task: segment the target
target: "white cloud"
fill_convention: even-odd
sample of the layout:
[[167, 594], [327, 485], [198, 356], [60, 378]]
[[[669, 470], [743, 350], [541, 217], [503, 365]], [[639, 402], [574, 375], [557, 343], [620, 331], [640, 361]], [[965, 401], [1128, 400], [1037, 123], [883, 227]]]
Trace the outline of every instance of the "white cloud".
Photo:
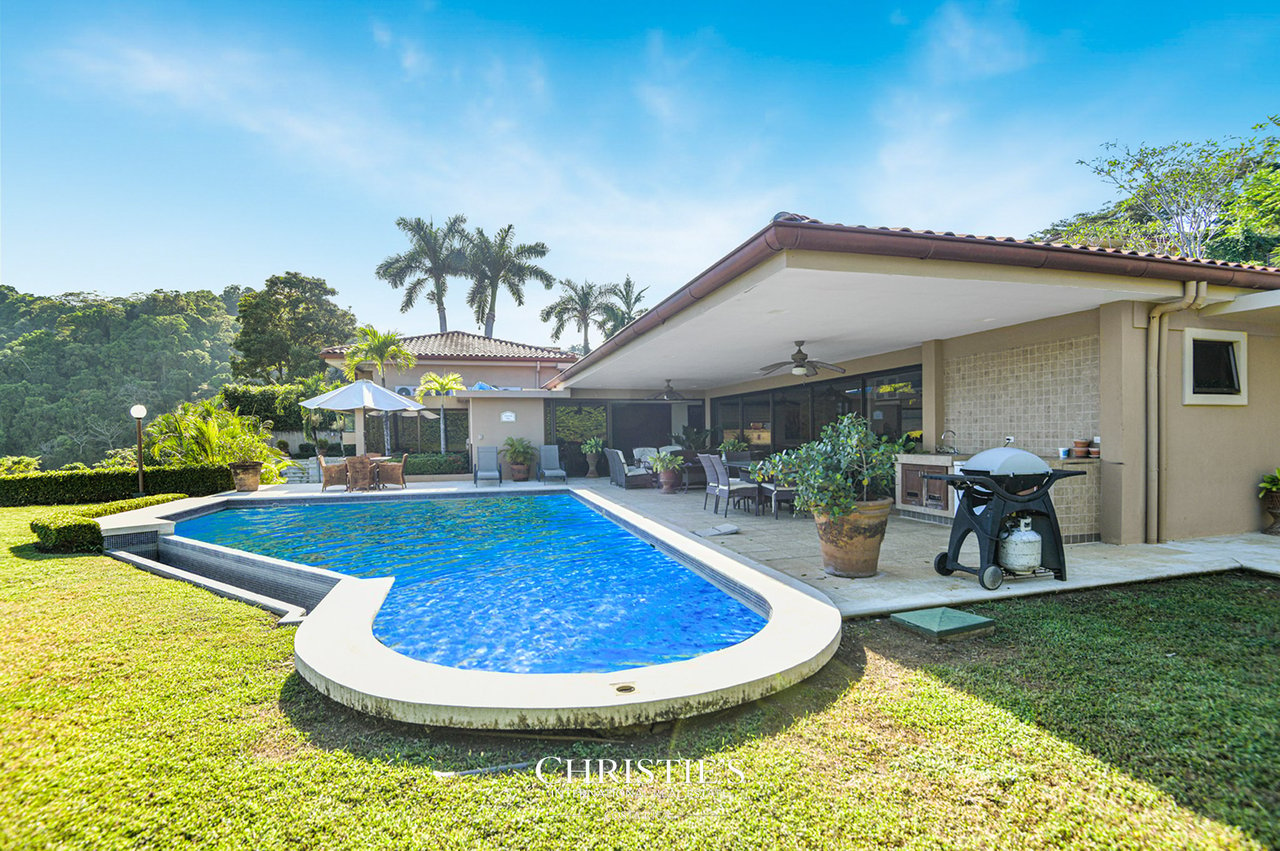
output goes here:
[[1030, 61], [1025, 27], [1010, 15], [1001, 14], [999, 6], [994, 12], [974, 17], [952, 2], [942, 5], [925, 26], [926, 39], [924, 61], [934, 80], [940, 82], [981, 79], [1011, 72], [1025, 67]]

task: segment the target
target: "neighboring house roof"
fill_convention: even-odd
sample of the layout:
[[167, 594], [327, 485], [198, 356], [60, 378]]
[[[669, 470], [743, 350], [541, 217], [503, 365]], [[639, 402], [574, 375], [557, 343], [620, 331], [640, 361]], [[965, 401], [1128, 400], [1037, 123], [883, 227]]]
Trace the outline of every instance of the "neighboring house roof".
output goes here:
[[1036, 242], [1027, 240], [894, 228], [830, 224], [793, 213], [778, 213], [767, 226], [563, 372], [545, 383], [545, 387], [557, 388], [630, 343], [782, 251], [819, 251], [986, 264], [1075, 272], [1164, 281], [1206, 281], [1211, 284], [1265, 290], [1280, 290], [1280, 269], [1225, 261], [1182, 258], [1128, 250]]
[[[566, 351], [493, 338], [466, 332], [450, 332], [401, 337], [401, 345], [420, 360], [540, 361], [565, 362], [576, 361], [578, 356]], [[320, 353], [322, 357], [344, 355], [351, 345], [341, 345], [325, 348]]]

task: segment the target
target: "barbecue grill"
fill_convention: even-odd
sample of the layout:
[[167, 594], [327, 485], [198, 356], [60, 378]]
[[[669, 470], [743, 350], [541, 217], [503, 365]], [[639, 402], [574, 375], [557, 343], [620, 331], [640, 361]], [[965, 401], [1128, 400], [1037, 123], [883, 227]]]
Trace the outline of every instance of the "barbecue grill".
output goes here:
[[[964, 463], [959, 474], [929, 474], [925, 478], [945, 481], [956, 490], [958, 498], [948, 549], [935, 558], [934, 569], [945, 577], [958, 570], [976, 575], [982, 587], [992, 591], [1000, 586], [1005, 576], [1052, 574], [1057, 580], [1066, 581], [1065, 556], [1060, 528], [1050, 496], [1051, 486], [1061, 479], [1085, 474], [1084, 470], [1054, 470], [1041, 458], [1023, 450], [1006, 447], [981, 451]], [[1021, 575], [998, 562], [999, 543], [1010, 516], [1031, 519], [1031, 528], [1042, 538], [1039, 565]], [[980, 564], [974, 568], [961, 564], [959, 558], [965, 537], [974, 534], [979, 546]]]

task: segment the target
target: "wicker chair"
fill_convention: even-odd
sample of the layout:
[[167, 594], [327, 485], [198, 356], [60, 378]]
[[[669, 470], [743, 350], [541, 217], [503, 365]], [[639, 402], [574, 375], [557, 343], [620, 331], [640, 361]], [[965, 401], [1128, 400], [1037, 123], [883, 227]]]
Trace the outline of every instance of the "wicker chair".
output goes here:
[[347, 485], [347, 470], [344, 462], [326, 463], [324, 456], [317, 455], [317, 461], [322, 478], [322, 492], [330, 485]]
[[345, 460], [347, 475], [347, 491], [364, 490], [370, 490], [373, 486], [373, 466], [367, 456], [353, 456]]
[[405, 480], [405, 475], [404, 471], [407, 454], [403, 454], [399, 462], [380, 462], [376, 464], [379, 484], [382, 488], [392, 484], [399, 485], [402, 489], [407, 487]]
[[625, 489], [640, 488], [649, 488], [654, 486], [654, 477], [652, 473], [640, 468], [628, 467], [620, 450], [605, 448], [604, 452], [609, 465], [611, 484]]

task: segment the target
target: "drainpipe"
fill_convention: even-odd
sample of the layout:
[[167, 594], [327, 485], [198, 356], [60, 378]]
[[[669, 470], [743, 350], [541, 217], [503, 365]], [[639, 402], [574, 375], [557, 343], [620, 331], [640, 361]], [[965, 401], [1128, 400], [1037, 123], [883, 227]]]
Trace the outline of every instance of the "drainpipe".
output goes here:
[[1161, 413], [1161, 404], [1167, 397], [1167, 371], [1164, 367], [1167, 357], [1169, 314], [1202, 306], [1207, 295], [1207, 282], [1184, 281], [1184, 295], [1179, 301], [1154, 305], [1150, 312], [1147, 333], [1146, 381], [1146, 470], [1145, 537], [1146, 543], [1158, 543], [1161, 539], [1161, 524], [1166, 503], [1163, 485], [1164, 472], [1167, 460], [1166, 448], [1167, 424]]

